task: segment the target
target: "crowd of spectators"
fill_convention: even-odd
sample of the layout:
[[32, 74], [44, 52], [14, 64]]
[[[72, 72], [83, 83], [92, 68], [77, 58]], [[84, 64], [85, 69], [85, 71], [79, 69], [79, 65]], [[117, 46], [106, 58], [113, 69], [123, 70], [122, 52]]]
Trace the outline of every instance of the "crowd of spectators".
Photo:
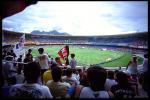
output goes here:
[[[21, 54], [20, 57], [16, 60], [15, 59], [15, 57], [13, 53], [7, 52], [4, 58], [2, 58], [8, 61], [4, 62], [3, 61], [2, 69], [3, 75], [2, 80], [3, 78], [4, 83], [2, 87], [2, 97], [5, 98], [138, 98], [142, 97], [143, 98], [147, 98], [148, 96], [147, 69], [146, 71], [145, 69], [143, 73], [130, 73], [124, 72], [120, 70], [112, 71], [114, 70], [107, 70], [97, 65], [90, 65], [89, 67], [77, 68], [75, 63], [77, 62], [77, 57], [75, 60], [75, 54], [72, 54], [70, 62], [68, 66], [63, 65], [65, 64], [60, 65], [60, 62], [57, 61], [57, 59], [53, 59], [49, 56], [44, 53], [44, 49], [39, 47], [38, 52], [39, 50], [39, 54], [34, 60], [33, 58], [31, 49], [29, 49], [25, 59], [22, 59], [22, 58]], [[147, 65], [146, 64], [146, 60], [145, 60], [144, 60], [143, 66], [149, 66]], [[18, 61], [20, 63], [13, 63], [15, 62], [13, 61]], [[145, 58], [146, 59], [147, 56], [145, 54]]]

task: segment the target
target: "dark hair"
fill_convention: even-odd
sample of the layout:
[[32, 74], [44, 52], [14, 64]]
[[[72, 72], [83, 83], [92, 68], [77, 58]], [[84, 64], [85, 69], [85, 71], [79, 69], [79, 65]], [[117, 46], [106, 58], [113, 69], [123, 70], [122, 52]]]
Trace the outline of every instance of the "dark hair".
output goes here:
[[68, 77], [72, 75], [72, 69], [71, 68], [67, 68], [66, 71], [66, 76], [68, 76]]
[[40, 67], [39, 63], [35, 62], [31, 62], [27, 64], [24, 68], [24, 75], [27, 82], [28, 83], [36, 83], [40, 75]]
[[32, 52], [32, 49], [28, 49], [28, 52]]
[[120, 71], [118, 72], [117, 72], [116, 76], [116, 80], [118, 83], [118, 84], [122, 85], [123, 84], [127, 84], [128, 82], [128, 75], [125, 73]]
[[71, 58], [74, 58], [75, 56], [76, 55], [72, 53], [71, 56]]
[[28, 57], [32, 55], [28, 53], [27, 55], [26, 53], [26, 57]]
[[87, 78], [89, 82], [89, 84], [92, 90], [95, 91], [104, 90], [104, 85], [106, 80], [107, 74], [106, 70], [102, 68], [101, 67], [96, 65], [94, 65], [90, 66], [87, 70]]
[[144, 58], [148, 58], [148, 54], [146, 54], [148, 53], [144, 54]]
[[62, 69], [59, 67], [55, 67], [53, 68], [51, 74], [52, 72], [52, 77], [54, 81], [54, 82], [58, 82], [61, 78], [62, 74]]
[[11, 52], [7, 52], [7, 55], [11, 55]]
[[41, 55], [44, 51], [44, 49], [43, 48], [39, 48], [38, 50]]
[[112, 79], [114, 79], [114, 75], [115, 75], [114, 71], [109, 70], [107, 73], [107, 78]]

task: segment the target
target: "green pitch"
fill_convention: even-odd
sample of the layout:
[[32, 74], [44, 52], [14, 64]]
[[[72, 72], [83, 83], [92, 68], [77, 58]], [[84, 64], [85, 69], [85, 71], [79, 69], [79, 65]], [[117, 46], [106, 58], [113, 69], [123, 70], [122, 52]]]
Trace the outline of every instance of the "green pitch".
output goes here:
[[[117, 51], [105, 50], [101, 50], [97, 48], [76, 46], [69, 46], [69, 50], [70, 54], [73, 53], [76, 55], [75, 57], [77, 61], [77, 65], [80, 66], [84, 66], [92, 64], [100, 64], [100, 65], [104, 67], [120, 67], [120, 66], [122, 67], [127, 66], [128, 62], [132, 59], [132, 55], [130, 53]], [[56, 53], [64, 46], [50, 46], [46, 47], [47, 46], [43, 47], [45, 51], [45, 53], [49, 54], [53, 58], [57, 57], [55, 56], [60, 56]], [[38, 48], [33, 48], [32, 50], [33, 57], [36, 57], [38, 54]], [[140, 64], [142, 63], [142, 58], [138, 58], [139, 65]], [[99, 63], [101, 63], [104, 62], [106, 63], [101, 64]], [[69, 58], [70, 60], [70, 56], [69, 54]], [[63, 63], [63, 60], [62, 61]]]

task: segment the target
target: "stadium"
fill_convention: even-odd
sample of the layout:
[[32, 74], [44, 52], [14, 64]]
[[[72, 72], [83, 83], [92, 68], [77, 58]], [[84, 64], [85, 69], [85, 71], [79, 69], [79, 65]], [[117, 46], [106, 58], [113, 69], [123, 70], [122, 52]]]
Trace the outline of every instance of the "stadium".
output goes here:
[[[85, 33], [90, 31], [88, 24], [85, 31], [84, 29], [83, 35], [62, 34], [61, 35], [59, 31], [58, 34], [53, 33], [51, 34], [40, 34], [34, 29], [35, 33], [29, 32], [25, 32], [15, 31], [14, 27], [18, 30], [21, 26], [22, 30], [30, 28], [25, 26], [21, 23], [21, 19], [19, 19], [20, 23], [19, 24], [13, 24], [10, 19], [5, 18], [23, 10], [25, 6], [28, 6], [37, 3], [35, 1], [31, 2], [28, 1], [28, 3], [21, 7], [8, 11], [8, 13], [3, 13], [3, 18], [2, 41], [2, 56], [1, 79], [2, 77], [1, 84], [2, 89], [1, 92], [2, 98], [38, 98], [49, 98], [80, 98], [78, 99], [87, 98], [148, 98], [148, 32], [144, 31], [125, 32], [119, 34], [115, 34], [109, 35], [105, 33], [99, 33], [102, 35], [85, 35]], [[30, 25], [34, 27], [34, 20], [29, 18], [25, 17], [25, 21], [27, 19]], [[46, 15], [45, 19], [33, 17], [39, 21], [46, 21]], [[5, 2], [3, 7], [10, 8], [7, 6], [10, 2]], [[56, 26], [51, 32], [55, 32], [55, 28], [59, 30], [62, 28]], [[40, 28], [44, 30], [43, 24], [47, 27], [44, 22], [44, 24], [40, 22], [41, 26]], [[89, 12], [94, 10], [97, 7], [89, 9]], [[111, 14], [106, 16], [104, 12], [104, 17], [111, 17]], [[76, 22], [78, 33], [80, 28]], [[107, 26], [106, 24], [102, 23], [101, 30], [103, 30], [103, 24]], [[94, 25], [99, 25], [97, 20]], [[20, 4], [27, 3], [22, 1]], [[83, 6], [78, 4], [79, 8]], [[26, 13], [21, 16], [26, 16], [27, 11]], [[67, 19], [70, 21], [72, 15], [70, 15], [70, 19]], [[86, 21], [90, 20], [89, 18], [88, 20], [84, 20], [86, 25]], [[112, 33], [115, 32], [112, 27]], [[31, 19], [33, 20], [32, 23], [30, 23]], [[118, 24], [115, 25], [118, 27], [123, 27], [121, 26], [117, 26]], [[74, 8], [73, 11], [77, 11]], [[91, 22], [92, 25], [95, 22]], [[93, 30], [93, 33], [97, 31]], [[11, 25], [15, 26], [12, 28]], [[41, 2], [37, 4], [42, 4]], [[73, 31], [73, 28], [70, 29]], [[81, 18], [83, 17], [79, 15]], [[16, 16], [13, 18], [17, 18]], [[111, 22], [108, 24], [112, 24]], [[127, 28], [131, 28], [130, 26]], [[48, 24], [49, 22], [45, 23]], [[126, 28], [122, 29], [125, 30]], [[19, 1], [18, 4], [19, 7]]]
[[[46, 53], [48, 54], [52, 54], [53, 55], [52, 57], [54, 58], [59, 55], [56, 53], [65, 45], [69, 45], [70, 49], [70, 54], [74, 52], [77, 56], [78, 60], [78, 66], [86, 66], [92, 64], [100, 64], [105, 63], [104, 66], [111, 67], [125, 67], [131, 59], [133, 54], [142, 55], [146, 52], [148, 51], [147, 42], [148, 44], [148, 35], [145, 31], [145, 33], [135, 33], [127, 35], [104, 36], [60, 36], [44, 35], [40, 35], [26, 34], [25, 37], [26, 41], [25, 42], [25, 48], [24, 46], [26, 53], [29, 48], [38, 48], [42, 46], [43, 47], [46, 49]], [[23, 33], [14, 32], [3, 30], [3, 45], [5, 44], [9, 44], [11, 45], [16, 44], [19, 39], [23, 34]], [[33, 56], [36, 57], [38, 52], [35, 50], [33, 50]], [[143, 57], [139, 56], [139, 65], [142, 64], [142, 58]], [[122, 64], [118, 64], [119, 62], [123, 62]]]

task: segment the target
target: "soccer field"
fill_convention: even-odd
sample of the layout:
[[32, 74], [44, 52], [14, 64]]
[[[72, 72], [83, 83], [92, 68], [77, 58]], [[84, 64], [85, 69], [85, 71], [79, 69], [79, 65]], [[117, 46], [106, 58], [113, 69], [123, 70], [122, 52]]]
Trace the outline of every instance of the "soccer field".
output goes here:
[[[107, 50], [102, 50], [98, 48], [87, 47], [73, 46], [69, 46], [69, 51], [70, 53], [68, 54], [74, 53], [76, 56], [75, 57], [77, 61], [77, 65], [80, 66], [86, 66], [92, 64], [99, 64], [103, 67], [122, 67], [127, 66], [128, 62], [132, 59], [132, 55], [130, 53], [117, 51]], [[47, 46], [43, 47], [45, 51], [45, 53], [49, 54], [53, 58], [60, 55], [57, 54], [58, 52], [63, 46], [52, 46], [46, 47]], [[32, 50], [33, 57], [36, 57], [38, 54], [38, 48], [32, 48], [33, 52]], [[141, 64], [143, 59], [138, 57], [138, 61], [140, 65]], [[69, 58], [70, 60], [70, 56], [69, 54]], [[64, 63], [62, 59], [61, 61]]]

